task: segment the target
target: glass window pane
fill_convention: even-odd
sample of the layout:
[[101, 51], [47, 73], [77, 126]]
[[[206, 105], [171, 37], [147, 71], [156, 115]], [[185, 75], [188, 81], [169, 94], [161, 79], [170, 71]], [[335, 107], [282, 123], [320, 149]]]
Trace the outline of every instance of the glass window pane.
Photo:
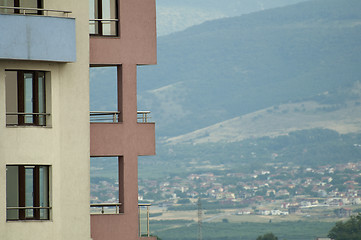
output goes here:
[[[19, 207], [19, 184], [18, 179], [19, 181], [18, 170], [18, 166], [7, 166], [6, 169], [6, 206], [9, 207]], [[19, 219], [19, 210], [15, 209], [11, 209], [13, 210], [7, 210], [7, 220], [15, 220]]]
[[[33, 199], [34, 193], [34, 167], [25, 166], [25, 207], [33, 207], [34, 205], [34, 197]], [[32, 209], [26, 209], [25, 214], [26, 212], [26, 218], [33, 218], [34, 216], [34, 210]]]
[[[39, 193], [40, 207], [49, 207], [49, 195], [48, 188], [49, 190], [48, 181], [48, 175], [49, 177], [48, 170], [48, 166], [42, 166], [40, 167], [39, 168], [39, 188], [40, 192]], [[41, 209], [40, 212], [40, 219], [49, 219], [49, 210], [47, 209]]]
[[[20, 7], [27, 8], [38, 8], [38, 0], [20, 0]], [[37, 10], [26, 10], [26, 14], [37, 14]], [[21, 13], [23, 13], [23, 10], [21, 10]]]
[[98, 0], [89, 0], [89, 19], [97, 19], [99, 17], [98, 14]]
[[[116, 19], [117, 17], [117, 13], [116, 0], [103, 0], [102, 3], [102, 19]], [[115, 35], [117, 34], [116, 29], [117, 23], [113, 21], [104, 21], [102, 22], [103, 26], [103, 35]]]
[[[33, 113], [33, 74], [31, 73], [24, 73], [24, 112], [27, 113]], [[33, 115], [25, 115], [25, 123], [33, 123]]]
[[[38, 75], [38, 101], [39, 107], [38, 105], [39, 111], [39, 113], [46, 113], [45, 102], [45, 73], [43, 72], [39, 72]], [[45, 120], [46, 116], [44, 115], [39, 115], [39, 125], [45, 125]]]
[[103, 31], [103, 35], [106, 36], [113, 36], [117, 35], [117, 25], [118, 23], [114, 21], [102, 21]]
[[[14, 7], [14, 0], [0, 0], [0, 6]], [[12, 9], [0, 9], [0, 13], [14, 13], [14, 10]]]
[[38, 0], [20, 0], [19, 3], [20, 1], [20, 6], [26, 8], [38, 8]]
[[98, 13], [98, 0], [89, 0], [89, 18], [90, 20], [89, 24], [89, 28], [90, 34], [98, 34], [98, 30], [97, 32], [98, 26], [98, 22], [93, 20], [93, 19], [97, 19], [99, 18]]
[[[6, 106], [6, 113], [17, 113], [18, 111], [18, 93], [17, 76], [18, 72], [16, 71], [5, 71], [5, 78]], [[9, 125], [17, 125], [18, 123], [18, 117], [17, 115], [13, 115], [7, 114], [6, 117], [6, 124]]]

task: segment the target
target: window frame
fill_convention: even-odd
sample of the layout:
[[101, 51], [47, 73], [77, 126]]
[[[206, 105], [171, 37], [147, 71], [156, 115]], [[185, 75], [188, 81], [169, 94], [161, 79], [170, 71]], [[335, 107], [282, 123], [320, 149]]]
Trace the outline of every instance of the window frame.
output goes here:
[[[6, 123], [7, 126], [47, 126], [47, 115], [51, 115], [47, 113], [47, 103], [48, 99], [47, 92], [47, 86], [48, 82], [47, 77], [47, 71], [37, 70], [19, 70], [7, 69], [4, 71], [16, 72], [16, 78], [17, 104], [16, 108], [17, 118], [17, 123]], [[25, 74], [32, 74], [32, 106], [31, 118], [33, 120], [30, 122], [26, 122], [25, 105], [26, 105], [25, 101]], [[42, 74], [42, 87], [43, 88], [39, 89], [39, 78]], [[43, 111], [41, 113], [39, 110], [41, 104]], [[43, 97], [40, 101], [40, 94]], [[11, 93], [6, 92], [7, 95]], [[6, 110], [7, 114], [8, 112], [7, 108]]]
[[[21, 6], [20, 2], [22, 1], [20, 0], [14, 0], [12, 1], [14, 6], [12, 7], [16, 8], [20, 8], [24, 6]], [[43, 1], [44, 0], [37, 0], [36, 3], [37, 7], [35, 8], [39, 9], [43, 9], [44, 6]], [[43, 15], [43, 11], [41, 10], [37, 10], [36, 13], [26, 13], [24, 14], [35, 15]], [[15, 9], [11, 10], [14, 11], [11, 13], [16, 14], [23, 14], [21, 9]]]
[[[42, 221], [50, 220], [51, 215], [50, 186], [50, 177], [51, 165], [6, 165], [7, 172], [9, 167], [17, 167], [17, 175], [18, 179], [17, 186], [18, 206], [14, 207], [8, 207], [8, 203], [6, 203], [6, 221], [27, 221], [31, 220]], [[32, 190], [32, 206], [28, 207], [26, 205], [26, 169], [33, 169]], [[46, 187], [42, 190], [47, 192], [45, 201], [46, 199], [47, 206], [41, 206], [40, 168], [42, 167], [47, 169], [45, 178], [46, 184]], [[14, 210], [18, 211], [18, 218], [9, 218], [9, 211], [14, 211]], [[8, 179], [6, 179], [6, 196], [7, 200], [9, 196], [8, 190], [9, 186]], [[42, 217], [40, 211], [45, 209], [46, 213], [46, 218]], [[32, 217], [27, 216], [27, 211], [32, 211]], [[9, 174], [8, 172], [5, 174]]]
[[[89, 21], [94, 21], [94, 28], [96, 33], [90, 33], [90, 36], [110, 37], [119, 37], [119, 0], [114, 0], [115, 10], [115, 19], [117, 19], [118, 20], [113, 22], [115, 22], [115, 34], [111, 35], [109, 35], [103, 34], [103, 24], [102, 20], [91, 20]], [[105, 0], [95, 0], [93, 1], [97, 1], [97, 6], [95, 10], [94, 8], [94, 13], [95, 19], [103, 19], [103, 1], [107, 1]], [[112, 0], [108, 0], [110, 1]]]

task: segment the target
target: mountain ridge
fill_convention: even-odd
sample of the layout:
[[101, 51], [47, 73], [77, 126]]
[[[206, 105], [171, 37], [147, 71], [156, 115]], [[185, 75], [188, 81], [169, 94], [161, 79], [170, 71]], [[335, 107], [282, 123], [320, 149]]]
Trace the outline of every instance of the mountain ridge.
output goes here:
[[[354, 102], [348, 102], [349, 107], [338, 109], [334, 111], [326, 111], [322, 113], [312, 114], [311, 112], [318, 108], [331, 109], [331, 105], [323, 105], [310, 101], [308, 102], [282, 104], [276, 107], [271, 107], [248, 114], [237, 117], [197, 130], [193, 132], [178, 136], [165, 139], [163, 143], [167, 145], [182, 144], [191, 144], [209, 143], [226, 142], [238, 142], [250, 138], [275, 137], [288, 134], [290, 132], [301, 130], [319, 128], [334, 130], [340, 134], [357, 133], [361, 133], [361, 107]], [[347, 114], [347, 119], [343, 118]]]
[[288, 5], [307, 0], [274, 0], [270, 1], [264, 0], [260, 0], [256, 1], [252, 0], [228, 0], [224, 2], [213, 0], [180, 1], [178, 0], [157, 0], [157, 28], [158, 36], [163, 36], [175, 32], [181, 31], [193, 25], [199, 24], [205, 21], [245, 14], [252, 12], [261, 11], [267, 9]]
[[161, 126], [156, 130], [159, 137], [173, 137], [197, 130], [228, 119], [279, 104], [311, 97], [320, 93], [350, 86], [360, 79], [361, 49], [358, 39], [361, 39], [361, 5], [359, 1], [349, 0], [345, 3], [338, 0], [315, 0], [281, 8], [267, 10], [242, 16], [210, 21], [190, 28], [184, 31], [159, 38], [158, 65], [150, 68], [139, 68], [140, 83], [138, 104], [143, 109], [152, 109], [153, 119]]

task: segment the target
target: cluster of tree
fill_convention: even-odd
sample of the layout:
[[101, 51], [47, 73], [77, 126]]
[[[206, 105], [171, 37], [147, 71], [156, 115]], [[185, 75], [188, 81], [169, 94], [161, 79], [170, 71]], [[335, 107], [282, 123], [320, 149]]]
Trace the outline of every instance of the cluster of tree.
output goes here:
[[331, 239], [336, 240], [361, 240], [361, 215], [360, 213], [356, 216], [351, 216], [350, 219], [345, 222], [340, 221], [336, 223], [334, 227], [330, 230], [328, 235]]
[[266, 233], [268, 234], [264, 234], [262, 237], [262, 235], [258, 236], [256, 240], [278, 240], [278, 236], [277, 238], [273, 233]]
[[[336, 223], [334, 227], [329, 231], [328, 237], [334, 240], [361, 240], [361, 213], [360, 213], [356, 216], [351, 216], [350, 219], [345, 222], [340, 221]], [[259, 237], [255, 240], [278, 240], [278, 238], [272, 233], [268, 233], [263, 235], [257, 236]]]

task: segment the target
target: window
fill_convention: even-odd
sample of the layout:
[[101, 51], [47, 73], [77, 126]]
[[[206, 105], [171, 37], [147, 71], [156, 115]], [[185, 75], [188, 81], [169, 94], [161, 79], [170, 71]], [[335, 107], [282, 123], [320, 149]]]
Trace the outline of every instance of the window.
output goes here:
[[49, 114], [46, 113], [46, 79], [45, 81], [46, 72], [40, 71], [11, 71], [7, 70], [5, 79], [6, 85], [6, 125], [25, 125], [46, 126], [46, 118]]
[[117, 0], [89, 0], [89, 5], [90, 9], [89, 13], [90, 25], [90, 34], [94, 35], [105, 36], [118, 36], [118, 21], [119, 23], [118, 14], [118, 4]]
[[[115, 157], [90, 157], [90, 170], [91, 192], [91, 213], [94, 214], [100, 213], [105, 214], [113, 214], [124, 213], [124, 202], [125, 198], [124, 185], [124, 160], [123, 156], [119, 156]], [[108, 172], [109, 180], [113, 178], [113, 181], [106, 181], [98, 177], [104, 174], [103, 167], [105, 162], [112, 166], [112, 170]], [[114, 190], [105, 194], [103, 187], [111, 188]]]
[[7, 220], [50, 220], [49, 190], [49, 166], [13, 165], [6, 165], [6, 193], [7, 215]]
[[[42, 0], [0, 0], [0, 6], [10, 7], [21, 8], [35, 8], [40, 9], [38, 8], [43, 8], [43, 4]], [[42, 15], [42, 11], [34, 10], [25, 10], [25, 13], [23, 9], [0, 9], [0, 13], [17, 14], [23, 14]]]

